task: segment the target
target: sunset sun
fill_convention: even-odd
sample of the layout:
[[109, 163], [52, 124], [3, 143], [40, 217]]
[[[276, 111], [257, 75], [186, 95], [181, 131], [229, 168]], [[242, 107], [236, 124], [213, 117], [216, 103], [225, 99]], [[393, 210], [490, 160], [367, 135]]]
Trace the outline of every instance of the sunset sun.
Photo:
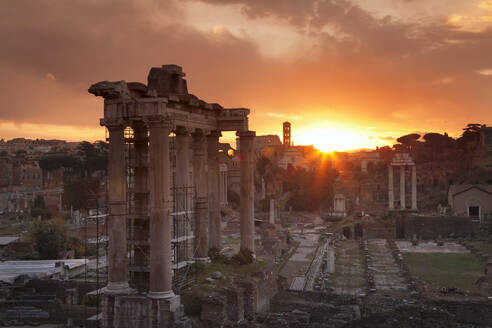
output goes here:
[[348, 129], [336, 128], [324, 128], [320, 127], [318, 128], [302, 130], [297, 133], [297, 135], [294, 129], [293, 136], [293, 140], [295, 144], [312, 144], [316, 148], [324, 152], [337, 151], [344, 151], [365, 148], [373, 148], [382, 142], [376, 142], [369, 134]]

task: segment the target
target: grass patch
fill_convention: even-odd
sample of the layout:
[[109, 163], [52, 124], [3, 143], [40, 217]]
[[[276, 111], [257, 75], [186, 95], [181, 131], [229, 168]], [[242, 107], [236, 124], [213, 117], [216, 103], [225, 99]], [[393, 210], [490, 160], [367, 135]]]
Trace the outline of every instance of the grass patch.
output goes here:
[[[254, 274], [262, 271], [270, 263], [267, 261], [256, 261], [249, 264], [234, 264], [230, 263], [214, 262], [207, 264], [202, 264], [198, 270], [197, 277], [197, 285], [183, 291], [181, 295], [184, 306], [185, 313], [190, 316], [199, 316], [201, 309], [201, 298], [209, 295], [220, 288], [233, 287], [234, 278], [251, 278]], [[222, 273], [222, 278], [214, 281], [213, 283], [209, 283], [206, 279], [211, 277], [212, 273], [218, 271]]]
[[404, 253], [403, 255], [406, 262], [412, 275], [421, 279], [428, 283], [429, 287], [433, 289], [438, 289], [442, 287], [455, 287], [474, 292], [478, 291], [475, 285], [476, 280], [481, 277], [484, 273], [485, 264], [472, 254], [455, 254], [433, 253]]
[[478, 250], [492, 257], [492, 244], [487, 242], [488, 241], [476, 241], [467, 243], [473, 246]]
[[228, 237], [224, 239], [224, 242], [228, 244], [239, 244], [240, 240], [239, 238], [232, 238]]

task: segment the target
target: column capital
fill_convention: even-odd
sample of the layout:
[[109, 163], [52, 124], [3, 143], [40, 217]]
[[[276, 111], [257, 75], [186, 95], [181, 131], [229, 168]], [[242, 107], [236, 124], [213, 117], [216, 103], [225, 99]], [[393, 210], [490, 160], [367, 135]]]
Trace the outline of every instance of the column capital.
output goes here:
[[101, 126], [105, 126], [110, 132], [114, 131], [123, 130], [126, 126], [125, 122], [121, 119], [101, 119], [100, 124]]
[[256, 136], [256, 132], [254, 131], [237, 131], [235, 135], [241, 138], [252, 138]]
[[216, 130], [212, 130], [208, 135], [207, 133], [207, 137], [212, 138], [218, 138], [222, 136], [222, 135], [221, 131]]
[[192, 132], [191, 133], [191, 134], [193, 137], [198, 136], [204, 136], [205, 134], [203, 130], [201, 129], [196, 129]]
[[174, 131], [176, 135], [186, 135], [186, 136], [190, 135], [191, 131], [191, 129], [187, 127], [183, 126], [176, 126], [175, 131]]

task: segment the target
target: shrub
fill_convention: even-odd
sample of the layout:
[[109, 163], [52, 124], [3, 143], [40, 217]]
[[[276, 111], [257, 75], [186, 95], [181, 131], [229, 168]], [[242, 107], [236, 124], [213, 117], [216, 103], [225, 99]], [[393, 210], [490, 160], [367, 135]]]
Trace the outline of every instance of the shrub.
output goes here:
[[232, 261], [236, 263], [241, 265], [245, 265], [253, 263], [254, 260], [253, 253], [251, 250], [245, 248], [241, 248], [239, 252], [232, 257]]

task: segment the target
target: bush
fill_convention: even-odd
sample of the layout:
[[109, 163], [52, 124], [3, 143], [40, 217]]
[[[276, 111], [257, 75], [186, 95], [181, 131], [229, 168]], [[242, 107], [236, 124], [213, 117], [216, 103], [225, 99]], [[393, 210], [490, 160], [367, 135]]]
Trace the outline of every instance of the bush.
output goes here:
[[215, 263], [223, 263], [227, 262], [228, 258], [223, 254], [215, 247], [213, 247], [209, 249], [208, 255], [212, 262]]
[[50, 211], [49, 210], [45, 208], [36, 207], [31, 209], [31, 216], [34, 218], [40, 218], [43, 220], [47, 220], [51, 219], [52, 215]]
[[251, 250], [245, 248], [241, 248], [239, 252], [232, 257], [232, 261], [236, 263], [241, 265], [245, 265], [253, 263], [254, 260], [253, 253]]
[[64, 248], [66, 240], [64, 222], [60, 219], [56, 219], [54, 220], [34, 220], [34, 221], [31, 227], [30, 234], [36, 250], [38, 252], [41, 259], [57, 259], [60, 252], [64, 251]]

